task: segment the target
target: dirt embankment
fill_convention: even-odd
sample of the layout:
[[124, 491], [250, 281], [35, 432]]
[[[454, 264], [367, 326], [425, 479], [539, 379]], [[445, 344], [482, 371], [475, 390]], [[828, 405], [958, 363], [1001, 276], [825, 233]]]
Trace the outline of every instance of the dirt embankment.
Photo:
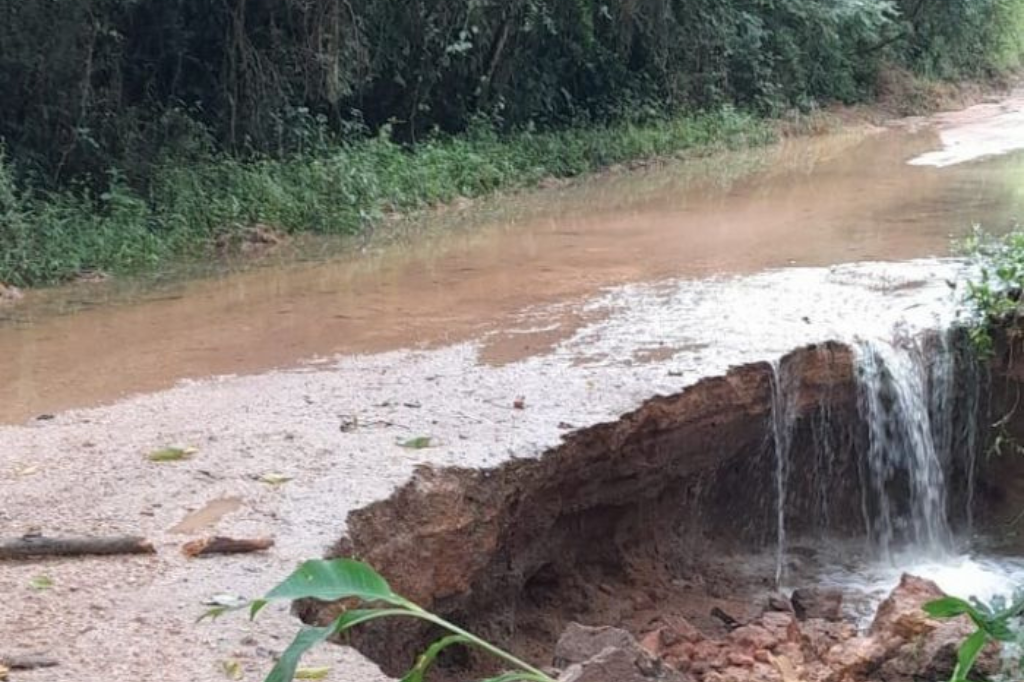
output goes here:
[[[658, 628], [668, 616], [682, 618], [706, 636], [724, 638], [735, 623], [754, 623], [775, 588], [772, 549], [777, 541], [776, 461], [770, 425], [781, 385], [788, 392], [785, 409], [792, 422], [784, 516], [789, 541], [787, 567], [791, 580], [813, 582], [824, 538], [855, 538], [865, 534], [859, 473], [867, 435], [858, 415], [858, 390], [853, 352], [847, 345], [828, 343], [795, 350], [777, 364], [753, 363], [700, 382], [678, 394], [656, 398], [618, 420], [581, 430], [537, 459], [510, 462], [494, 469], [424, 469], [390, 498], [350, 514], [347, 534], [332, 554], [360, 557], [380, 569], [400, 593], [537, 661], [550, 660], [552, 645], [570, 622], [623, 627], [639, 636]], [[433, 633], [402, 622], [370, 626], [353, 636], [353, 644], [391, 674], [400, 674]], [[954, 462], [950, 472], [952, 508], [966, 509], [967, 462]], [[300, 611], [305, 620], [325, 622], [338, 615], [335, 607], [307, 603]], [[951, 521], [964, 525], [967, 512], [960, 512]]]

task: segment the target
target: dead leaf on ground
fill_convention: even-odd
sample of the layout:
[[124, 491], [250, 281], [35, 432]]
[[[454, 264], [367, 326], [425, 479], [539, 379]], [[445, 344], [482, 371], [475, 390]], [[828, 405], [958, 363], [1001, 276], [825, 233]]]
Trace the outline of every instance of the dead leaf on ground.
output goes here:
[[25, 466], [19, 468], [15, 470], [15, 475], [21, 477], [26, 477], [34, 475], [40, 471], [40, 468], [37, 466]]
[[279, 473], [271, 472], [262, 475], [259, 479], [262, 482], [272, 486], [278, 486], [288, 482], [294, 480], [294, 477]]
[[240, 662], [236, 660], [227, 660], [222, 662], [222, 670], [227, 678], [233, 680], [241, 680], [243, 676], [243, 670]]
[[195, 448], [187, 448], [167, 447], [151, 452], [147, 457], [150, 461], [160, 463], [181, 461], [190, 459], [198, 450]]
[[325, 666], [326, 667], [306, 668], [301, 668], [296, 671], [295, 678], [296, 679], [314, 680], [325, 679], [330, 672], [330, 668]]
[[29, 584], [32, 589], [39, 591], [44, 591], [53, 587], [54, 583], [53, 579], [46, 575], [39, 575], [30, 580]]
[[433, 445], [433, 441], [432, 437], [426, 436], [420, 436], [398, 443], [401, 447], [409, 449], [423, 449], [431, 447]]
[[5, 667], [4, 665], [0, 665], [0, 681], [7, 680], [9, 675], [9, 668]]
[[784, 682], [802, 682], [802, 681], [790, 659], [784, 655], [778, 656], [771, 656], [770, 661], [779, 672]]

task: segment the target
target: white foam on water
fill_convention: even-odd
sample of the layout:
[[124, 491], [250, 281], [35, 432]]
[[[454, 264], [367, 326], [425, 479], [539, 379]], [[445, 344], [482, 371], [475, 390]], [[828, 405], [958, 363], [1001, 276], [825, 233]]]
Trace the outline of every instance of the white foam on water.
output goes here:
[[892, 561], [854, 566], [838, 566], [821, 576], [821, 585], [842, 589], [847, 597], [847, 605], [862, 627], [869, 626], [878, 606], [899, 583], [902, 574], [909, 574], [934, 581], [947, 594], [965, 599], [977, 599], [987, 604], [998, 598], [1012, 599], [1018, 589], [1024, 588], [1024, 559], [973, 554], [954, 554], [941, 558], [904, 554], [895, 556]]

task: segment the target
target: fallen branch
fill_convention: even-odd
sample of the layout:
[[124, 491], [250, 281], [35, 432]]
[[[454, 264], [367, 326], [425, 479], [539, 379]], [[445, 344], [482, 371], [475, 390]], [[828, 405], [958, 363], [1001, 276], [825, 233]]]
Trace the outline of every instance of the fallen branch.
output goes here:
[[60, 665], [57, 660], [42, 656], [9, 656], [0, 654], [0, 665], [11, 670], [30, 670], [54, 667]]
[[218, 536], [188, 542], [183, 546], [182, 551], [188, 557], [197, 557], [218, 554], [228, 554], [249, 553], [267, 550], [274, 545], [274, 540], [269, 538], [245, 539], [236, 539]]
[[0, 540], [0, 560], [20, 560], [38, 557], [53, 556], [93, 556], [139, 554], [153, 554], [155, 550], [149, 541], [141, 537], [127, 536], [96, 538], [83, 537], [79, 538], [54, 538], [37, 535], [29, 535], [12, 540]]

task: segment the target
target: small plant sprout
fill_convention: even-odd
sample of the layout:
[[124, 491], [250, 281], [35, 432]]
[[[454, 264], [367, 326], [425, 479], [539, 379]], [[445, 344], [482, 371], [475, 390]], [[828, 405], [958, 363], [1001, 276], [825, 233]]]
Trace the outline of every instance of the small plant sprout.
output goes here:
[[400, 682], [423, 682], [429, 669], [444, 650], [454, 646], [472, 647], [488, 653], [509, 666], [510, 671], [480, 682], [557, 682], [541, 670], [486, 641], [426, 610], [394, 592], [386, 580], [367, 564], [348, 558], [329, 560], [313, 560], [305, 562], [291, 575], [262, 598], [242, 607], [217, 607], [206, 614], [215, 617], [237, 608], [248, 608], [253, 619], [269, 602], [311, 599], [326, 602], [345, 600], [358, 601], [360, 607], [347, 610], [325, 627], [302, 627], [266, 678], [264, 682], [290, 682], [297, 678], [301, 658], [311, 648], [364, 623], [383, 618], [410, 618], [428, 622], [445, 630], [448, 634], [434, 642], [420, 655], [412, 668], [406, 673]]

